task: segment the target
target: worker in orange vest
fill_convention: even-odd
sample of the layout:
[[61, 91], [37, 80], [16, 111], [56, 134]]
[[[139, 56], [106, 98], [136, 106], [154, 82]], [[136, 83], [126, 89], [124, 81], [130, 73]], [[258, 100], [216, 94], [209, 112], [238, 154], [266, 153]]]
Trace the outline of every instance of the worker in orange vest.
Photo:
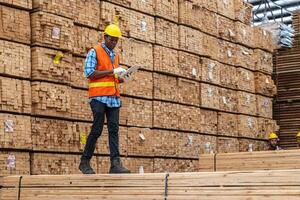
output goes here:
[[300, 148], [300, 132], [298, 132], [296, 136], [298, 145], [299, 150]]
[[279, 146], [278, 142], [279, 144], [279, 139], [276, 133], [270, 133], [269, 136], [269, 150], [281, 150], [283, 149]]
[[103, 128], [105, 118], [106, 116], [109, 135], [109, 139], [110, 157], [111, 165], [109, 173], [130, 173], [130, 171], [123, 166], [120, 158], [119, 147], [119, 113], [121, 105], [119, 84], [125, 81], [128, 81], [129, 77], [124, 78], [120, 78], [126, 71], [125, 69], [119, 66], [119, 56], [115, 54], [113, 50], [116, 46], [122, 34], [120, 28], [114, 24], [106, 26], [104, 33], [104, 43], [95, 45], [88, 53], [85, 62], [84, 72], [86, 77], [88, 78], [89, 88], [88, 93], [89, 95], [90, 105], [93, 115], [93, 124], [90, 132], [87, 138], [85, 147], [81, 159], [79, 167], [80, 171], [84, 174], [95, 174], [95, 172], [90, 165], [90, 161], [94, 153], [97, 140], [101, 135]]

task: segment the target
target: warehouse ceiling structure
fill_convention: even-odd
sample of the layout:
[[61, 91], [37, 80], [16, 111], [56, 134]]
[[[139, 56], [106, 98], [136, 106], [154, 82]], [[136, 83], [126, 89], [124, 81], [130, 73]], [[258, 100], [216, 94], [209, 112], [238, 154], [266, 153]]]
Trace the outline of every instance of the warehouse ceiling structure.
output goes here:
[[292, 13], [296, 11], [300, 11], [300, 0], [246, 0], [246, 2], [250, 3], [254, 6], [253, 9], [253, 21], [254, 25], [258, 25], [262, 23], [266, 16], [270, 21], [274, 21], [274, 20], [278, 21], [283, 22], [286, 24], [291, 24], [292, 22]]

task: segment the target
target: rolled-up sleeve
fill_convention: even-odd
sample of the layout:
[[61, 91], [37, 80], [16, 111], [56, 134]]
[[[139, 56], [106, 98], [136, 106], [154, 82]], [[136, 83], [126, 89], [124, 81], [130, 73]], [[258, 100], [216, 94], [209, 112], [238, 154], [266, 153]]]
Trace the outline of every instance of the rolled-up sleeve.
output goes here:
[[90, 75], [94, 73], [95, 69], [96, 69], [97, 63], [96, 53], [94, 49], [91, 49], [88, 53], [85, 61], [84, 72], [85, 77], [89, 77]]

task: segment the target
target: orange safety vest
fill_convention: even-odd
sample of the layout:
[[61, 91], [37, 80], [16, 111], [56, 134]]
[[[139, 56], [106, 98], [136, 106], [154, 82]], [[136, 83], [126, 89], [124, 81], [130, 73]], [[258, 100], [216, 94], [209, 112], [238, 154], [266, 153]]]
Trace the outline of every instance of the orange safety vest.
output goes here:
[[[120, 96], [119, 84], [119, 80], [117, 75], [109, 75], [102, 78], [97, 79], [93, 79], [89, 78], [89, 97], [104, 96]], [[96, 45], [94, 48], [96, 52], [97, 59], [97, 63], [96, 70], [102, 71], [105, 70], [112, 70], [115, 68], [119, 67], [119, 59], [118, 55], [116, 55], [114, 61], [114, 65], [111, 61], [109, 56], [101, 45]]]

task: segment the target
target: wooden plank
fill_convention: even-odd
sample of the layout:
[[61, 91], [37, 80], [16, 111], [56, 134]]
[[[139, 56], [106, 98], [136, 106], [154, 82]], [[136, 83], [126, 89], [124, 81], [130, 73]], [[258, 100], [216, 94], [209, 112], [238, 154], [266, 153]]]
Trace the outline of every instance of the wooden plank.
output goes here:
[[[155, 22], [155, 26], [156, 30], [155, 33], [156, 43], [161, 45], [169, 47], [178, 49], [179, 45], [179, 28], [177, 24], [164, 20], [165, 19], [156, 18]], [[161, 7], [161, 6], [162, 5], [158, 6]]]
[[29, 161], [30, 161], [29, 153], [27, 152], [6, 151], [5, 151], [0, 151], [0, 165], [1, 175], [29, 175], [30, 173], [30, 165]]

